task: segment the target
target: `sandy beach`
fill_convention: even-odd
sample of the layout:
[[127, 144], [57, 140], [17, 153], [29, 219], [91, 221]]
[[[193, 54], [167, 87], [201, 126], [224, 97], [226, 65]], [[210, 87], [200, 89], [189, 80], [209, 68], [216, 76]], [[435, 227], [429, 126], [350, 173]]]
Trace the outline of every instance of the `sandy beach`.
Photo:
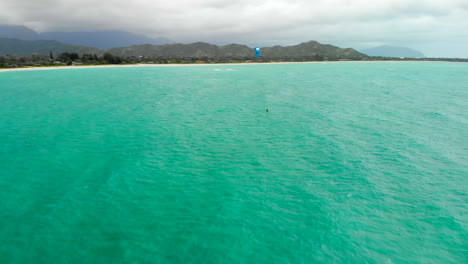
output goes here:
[[[358, 62], [363, 63], [377, 63], [379, 62], [396, 63], [410, 62], [408, 61], [389, 60], [387, 61], [320, 61], [298, 62], [270, 62], [258, 63], [254, 62], [240, 63], [201, 63], [179, 64], [129, 64], [107, 65], [91, 65], [69, 66], [54, 66], [32, 67], [10, 68], [0, 68], [0, 72], [22, 71], [49, 70], [68, 69], [109, 68], [132, 67], [176, 67], [199, 66], [222, 66], [245, 65], [256, 65], [279, 64], [301, 64], [334, 63], [354, 63]], [[428, 63], [432, 61], [411, 61], [411, 62]]]
[[[0, 72], [22, 71], [43, 70], [71, 69], [96, 68], [106, 68], [129, 67], [173, 67], [196, 66], [220, 66], [227, 65], [225, 66], [240, 65], [254, 65], [277, 64], [293, 64], [316, 63], [334, 63], [339, 62], [335, 61], [326, 62], [318, 61], [316, 62], [278, 62], [256, 63], [220, 63], [200, 64], [202, 63], [194, 64], [132, 64], [110, 65], [93, 65], [71, 66], [57, 66], [35, 67], [9, 68], [0, 69]], [[345, 61], [339, 61], [340, 62], [340, 63]]]

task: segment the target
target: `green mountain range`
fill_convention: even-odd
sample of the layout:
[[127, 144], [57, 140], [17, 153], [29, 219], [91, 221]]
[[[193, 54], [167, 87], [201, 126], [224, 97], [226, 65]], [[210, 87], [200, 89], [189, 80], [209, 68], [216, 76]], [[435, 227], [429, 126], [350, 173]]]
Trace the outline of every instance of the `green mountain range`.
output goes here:
[[[218, 46], [211, 44], [200, 42], [187, 44], [148, 45], [150, 44], [108, 49], [108, 52], [117, 56], [134, 56], [157, 57], [169, 57], [182, 58], [186, 57], [211, 58], [227, 57], [238, 58], [246, 58], [254, 56], [253, 49], [245, 45], [233, 44], [222, 46]], [[306, 58], [313, 59], [317, 57], [332, 59], [350, 59], [357, 60], [367, 58], [365, 54], [360, 53], [353, 49], [344, 49], [334, 46], [321, 44], [315, 41], [309, 41], [298, 45], [285, 47], [279, 46], [261, 48], [261, 57], [269, 59], [293, 59]]]
[[[19, 56], [29, 56], [33, 54], [44, 55], [48, 55], [50, 51], [54, 54], [66, 52], [75, 52], [79, 54], [87, 53], [92, 54], [101, 55], [107, 52], [115, 56], [128, 57], [134, 56], [174, 58], [199, 58], [202, 60], [205, 58], [222, 58], [245, 59], [254, 58], [254, 49], [245, 45], [233, 44], [221, 46], [200, 42], [188, 44], [176, 44], [154, 45], [148, 44], [102, 50], [92, 47], [65, 44], [52, 40], [38, 40], [28, 41], [24, 40], [0, 38], [0, 55], [4, 55], [9, 54]], [[347, 60], [360, 60], [368, 57], [364, 54], [360, 53], [355, 50], [350, 48], [344, 49], [334, 46], [321, 44], [315, 41], [309, 41], [297, 45], [284, 47], [280, 46], [268, 47], [261, 48], [261, 57], [266, 59], [297, 60], [335, 60], [340, 59]]]
[[367, 56], [351, 48], [347, 48], [343, 49], [335, 46], [326, 44], [322, 44], [316, 41], [309, 41], [297, 45], [284, 47], [278, 46], [262, 48], [262, 55], [268, 58], [283, 58], [285, 57], [294, 59], [301, 58], [323, 56], [323, 57], [333, 59], [347, 59], [358, 60], [362, 59], [367, 58]]

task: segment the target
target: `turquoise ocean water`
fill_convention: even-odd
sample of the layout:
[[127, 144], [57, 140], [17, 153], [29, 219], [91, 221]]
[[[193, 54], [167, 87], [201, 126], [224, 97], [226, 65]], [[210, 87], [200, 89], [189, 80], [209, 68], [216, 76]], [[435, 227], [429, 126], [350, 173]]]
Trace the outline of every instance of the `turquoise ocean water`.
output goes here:
[[172, 67], [78, 69], [0, 73], [0, 263], [369, 263], [468, 263], [468, 63], [379, 63], [332, 63], [256, 65], [219, 65]]

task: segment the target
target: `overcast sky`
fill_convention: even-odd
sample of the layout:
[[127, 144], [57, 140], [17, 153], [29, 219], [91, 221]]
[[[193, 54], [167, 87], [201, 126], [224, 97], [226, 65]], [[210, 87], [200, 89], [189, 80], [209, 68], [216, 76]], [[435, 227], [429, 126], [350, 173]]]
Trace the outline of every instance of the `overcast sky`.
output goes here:
[[468, 57], [468, 0], [267, 0], [261, 1], [247, 0], [60, 0], [0, 0], [0, 24], [24, 25], [40, 32], [51, 31], [78, 31], [121, 30], [145, 34], [152, 37], [163, 36], [179, 42], [207, 41], [216, 44], [238, 43], [254, 46], [289, 45], [312, 40], [344, 47], [352, 47], [358, 50], [384, 44], [410, 47], [422, 51], [426, 56], [445, 57]]

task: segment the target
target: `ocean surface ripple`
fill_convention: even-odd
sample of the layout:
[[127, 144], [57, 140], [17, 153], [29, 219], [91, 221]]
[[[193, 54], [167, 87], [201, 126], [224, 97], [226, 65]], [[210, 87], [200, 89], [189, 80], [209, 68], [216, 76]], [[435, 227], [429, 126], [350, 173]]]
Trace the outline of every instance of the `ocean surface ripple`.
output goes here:
[[180, 67], [114, 68], [59, 70], [0, 73], [0, 239], [0, 263], [468, 263], [468, 63], [360, 63], [273, 64], [261, 65], [216, 65]]

